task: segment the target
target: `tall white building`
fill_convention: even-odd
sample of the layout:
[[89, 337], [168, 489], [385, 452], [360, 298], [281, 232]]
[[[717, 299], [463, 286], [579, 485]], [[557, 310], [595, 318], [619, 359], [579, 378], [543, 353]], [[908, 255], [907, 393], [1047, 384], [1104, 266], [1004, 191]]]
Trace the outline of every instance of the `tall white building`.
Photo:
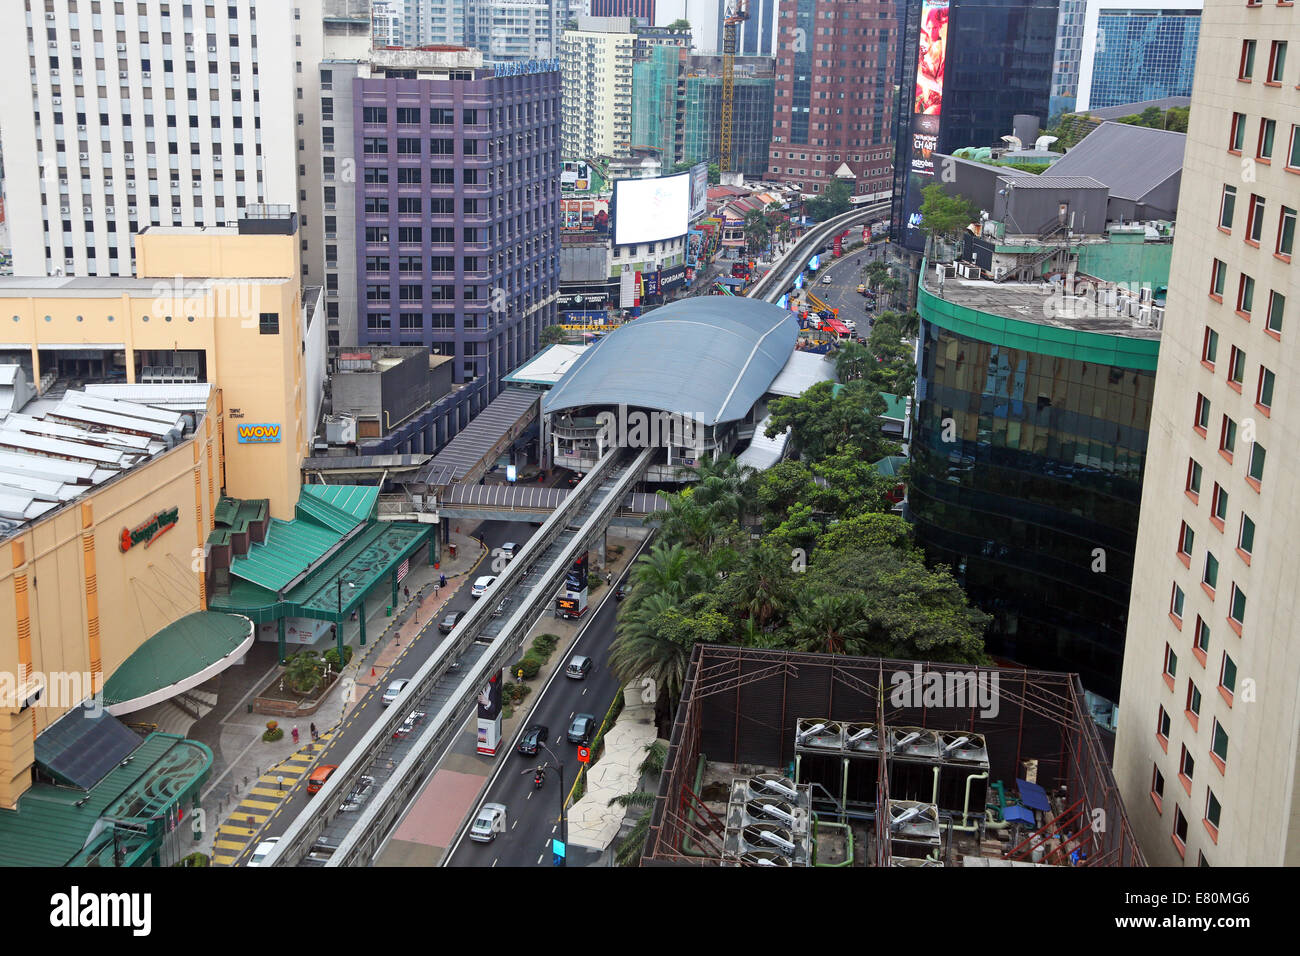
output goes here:
[[373, 43], [376, 48], [405, 46], [405, 10], [402, 0], [373, 0], [371, 14], [372, 23]]
[[601, 18], [580, 16], [576, 18], [580, 29], [564, 31], [561, 36], [560, 53], [562, 84], [562, 155], [566, 158], [593, 158], [601, 155], [615, 157], [626, 155], [630, 143], [632, 104], [632, 66], [635, 41], [628, 18]]
[[456, 45], [466, 43], [467, 11], [471, 0], [399, 0], [404, 7], [404, 46], [415, 46], [435, 44]]
[[252, 203], [296, 204], [298, 193], [295, 147], [294, 4], [227, 0], [212, 5], [176, 0], [44, 0], [8, 0], [0, 5], [0, 71], [6, 93], [0, 100], [0, 134], [4, 139], [6, 192], [16, 274], [133, 275], [134, 233], [148, 225], [186, 226], [234, 224], [242, 207]]
[[1300, 476], [1296, 459], [1300, 440], [1300, 297], [1296, 241], [1300, 185], [1300, 11], [1272, 0], [1208, 0], [1203, 9], [1167, 301], [1152, 407], [1120, 696], [1114, 770], [1133, 826], [1151, 865], [1300, 866], [1300, 623], [1294, 545], [1300, 533]]

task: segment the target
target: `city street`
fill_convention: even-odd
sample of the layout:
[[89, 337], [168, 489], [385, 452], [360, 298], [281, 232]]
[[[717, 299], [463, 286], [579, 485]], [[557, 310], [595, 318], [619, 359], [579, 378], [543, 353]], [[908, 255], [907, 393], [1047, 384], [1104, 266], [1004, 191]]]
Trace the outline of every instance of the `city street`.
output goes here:
[[[540, 696], [529, 720], [521, 725], [521, 730], [537, 722], [549, 728], [547, 745], [563, 764], [563, 790], [551, 755], [541, 750], [536, 758], [515, 753], [519, 734], [508, 738], [509, 750], [503, 756], [482, 802], [502, 803], [508, 808], [506, 831], [489, 844], [474, 843], [463, 834], [446, 865], [462, 867], [511, 866], [552, 866], [551, 839], [560, 837], [559, 816], [561, 794], [569, 794], [579, 767], [575, 745], [567, 742], [565, 734], [575, 713], [593, 714], [598, 728], [619, 689], [618, 684], [607, 665], [608, 648], [613, 639], [618, 601], [604, 601], [593, 613], [573, 648], [559, 664]], [[571, 679], [564, 675], [563, 666], [575, 653], [593, 658], [593, 667], [584, 680]], [[550, 764], [542, 790], [535, 789], [533, 769], [544, 763]]]

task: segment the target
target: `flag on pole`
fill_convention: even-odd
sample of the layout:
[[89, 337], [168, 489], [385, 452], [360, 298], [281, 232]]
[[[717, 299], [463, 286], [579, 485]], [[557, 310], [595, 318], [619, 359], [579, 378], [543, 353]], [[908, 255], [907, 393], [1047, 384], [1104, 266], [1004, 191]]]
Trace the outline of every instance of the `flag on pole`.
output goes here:
[[402, 581], [409, 571], [409, 556], [406, 560], [405, 558], [398, 569], [397, 578], [398, 584]]

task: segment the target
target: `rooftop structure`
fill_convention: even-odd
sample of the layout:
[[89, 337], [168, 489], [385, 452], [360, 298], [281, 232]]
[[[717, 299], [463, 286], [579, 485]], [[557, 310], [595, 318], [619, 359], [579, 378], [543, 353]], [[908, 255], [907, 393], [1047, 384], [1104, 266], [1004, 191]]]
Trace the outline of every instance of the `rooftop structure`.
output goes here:
[[[1144, 866], [1097, 730], [1089, 720], [1078, 678], [1073, 674], [963, 666], [698, 644], [692, 652], [642, 859], [644, 865], [789, 865], [908, 866], [1031, 865]], [[1109, 826], [1096, 831], [1087, 824], [1100, 810]]]
[[1108, 220], [1131, 220], [1172, 219], [1176, 216], [1186, 140], [1185, 134], [1107, 121], [1090, 133], [1044, 174], [1043, 178], [1054, 181], [1059, 177], [1090, 177], [1105, 183], [1109, 191]]

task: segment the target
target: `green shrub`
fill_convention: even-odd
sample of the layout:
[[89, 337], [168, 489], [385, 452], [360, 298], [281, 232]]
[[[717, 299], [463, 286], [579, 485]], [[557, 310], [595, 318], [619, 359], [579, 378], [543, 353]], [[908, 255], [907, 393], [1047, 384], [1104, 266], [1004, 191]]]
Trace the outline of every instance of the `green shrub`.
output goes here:
[[536, 636], [534, 640], [534, 648], [544, 648], [548, 654], [556, 647], [559, 642], [558, 635], [547, 633]]
[[261, 735], [264, 742], [274, 742], [284, 738], [284, 729], [275, 726], [272, 726]]
[[531, 679], [536, 677], [543, 663], [531, 654], [526, 656], [511, 666], [510, 672], [513, 676], [517, 676], [522, 671], [524, 679]]
[[515, 702], [520, 702], [532, 692], [533, 688], [529, 685], [521, 683], [515, 683], [511, 685], [514, 689], [515, 697]]
[[335, 673], [339, 672], [348, 664], [352, 657], [354, 652], [351, 646], [345, 645], [343, 649], [343, 654], [341, 660], [337, 648], [332, 648], [323, 654], [323, 660], [328, 663], [331, 670]]
[[201, 852], [194, 852], [178, 861], [174, 866], [185, 867], [205, 867], [209, 866], [209, 857], [205, 854]]

